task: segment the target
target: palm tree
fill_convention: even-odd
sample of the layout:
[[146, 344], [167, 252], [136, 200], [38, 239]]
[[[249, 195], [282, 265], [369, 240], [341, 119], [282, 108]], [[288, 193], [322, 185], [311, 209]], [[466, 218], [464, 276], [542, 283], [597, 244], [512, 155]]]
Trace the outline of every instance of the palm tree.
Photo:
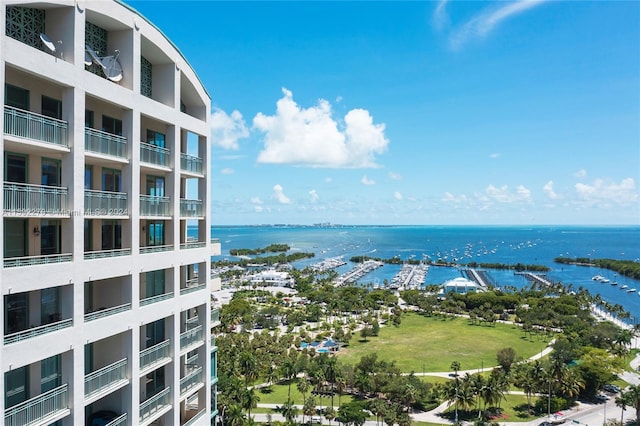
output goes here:
[[281, 369], [281, 373], [288, 381], [288, 400], [290, 400], [291, 383], [293, 379], [296, 375], [296, 370], [294, 362], [287, 356], [284, 361], [280, 368]]
[[248, 386], [251, 381], [256, 379], [257, 377], [256, 359], [253, 353], [247, 351], [243, 351], [240, 355], [238, 360], [240, 373], [244, 376], [245, 380], [245, 386]]
[[418, 393], [417, 389], [411, 384], [407, 383], [404, 388], [403, 395], [403, 401], [406, 406], [411, 413], [413, 404], [417, 401]]
[[333, 407], [326, 407], [324, 413], [324, 417], [329, 421], [329, 425], [331, 425], [331, 421], [336, 418], [336, 413]]
[[625, 409], [626, 411], [627, 403], [627, 399], [624, 394], [625, 393], [619, 394], [621, 395], [615, 398], [615, 405], [621, 408], [621, 418], [620, 423], [622, 426], [624, 425], [623, 418]]
[[255, 392], [253, 388], [249, 389], [246, 389], [243, 394], [242, 401], [242, 408], [248, 411], [248, 418], [251, 418], [251, 409], [256, 407], [260, 399], [258, 395]]
[[636, 419], [637, 419], [636, 423], [640, 423], [640, 385], [630, 385], [627, 390], [622, 393], [627, 402], [627, 406], [632, 406], [636, 411]]
[[454, 390], [455, 413], [455, 424], [459, 424], [458, 409], [458, 393], [459, 387], [458, 372], [460, 368], [460, 363], [457, 361], [453, 361], [450, 367], [454, 372], [455, 387]]
[[376, 415], [376, 425], [380, 424], [379, 423], [380, 418], [384, 411], [386, 407], [386, 403], [381, 399], [377, 398], [371, 402], [370, 407], [369, 407], [372, 412], [372, 413]]
[[281, 413], [285, 418], [288, 424], [293, 424], [294, 420], [298, 413], [298, 409], [289, 398], [280, 408]]
[[226, 412], [225, 418], [227, 426], [242, 426], [246, 420], [241, 405], [234, 404], [229, 406]]
[[309, 380], [305, 377], [303, 378], [302, 378], [298, 381], [296, 386], [298, 391], [303, 394], [303, 404], [307, 403], [306, 402], [306, 392], [309, 390], [310, 384]]
[[315, 398], [311, 395], [305, 402], [303, 406], [302, 413], [303, 411], [303, 418], [302, 422], [304, 423], [305, 417], [305, 415], [310, 417], [314, 416], [313, 415], [316, 411], [316, 407]]

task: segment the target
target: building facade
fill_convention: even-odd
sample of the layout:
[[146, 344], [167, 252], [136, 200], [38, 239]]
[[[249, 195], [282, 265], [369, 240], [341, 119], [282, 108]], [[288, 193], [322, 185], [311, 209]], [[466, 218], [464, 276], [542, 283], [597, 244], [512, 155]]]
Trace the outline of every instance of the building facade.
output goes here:
[[210, 292], [220, 287], [220, 280], [210, 278], [210, 256], [220, 254], [220, 243], [210, 238], [210, 97], [186, 59], [161, 31], [130, 7], [118, 1], [46, 0], [40, 2], [1, 0], [0, 87], [4, 113], [0, 117], [3, 190], [2, 262], [1, 275], [3, 338], [0, 350], [3, 425], [203, 425], [215, 421], [217, 352], [211, 330], [218, 322], [218, 311], [212, 306]]

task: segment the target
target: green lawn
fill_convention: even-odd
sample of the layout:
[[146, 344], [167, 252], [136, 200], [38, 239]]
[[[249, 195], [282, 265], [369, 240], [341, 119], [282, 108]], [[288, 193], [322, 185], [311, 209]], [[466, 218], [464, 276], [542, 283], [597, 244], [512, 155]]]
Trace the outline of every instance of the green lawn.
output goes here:
[[[503, 411], [502, 417], [493, 420], [497, 422], [528, 422], [537, 418], [538, 416], [528, 414], [526, 407], [527, 400], [525, 395], [505, 395], [505, 399], [501, 402], [500, 406]], [[460, 419], [469, 421], [473, 421], [477, 416], [477, 410], [472, 410], [468, 412], [459, 413]], [[454, 404], [452, 405], [444, 412], [446, 417], [451, 417], [453, 420], [455, 409]], [[532, 400], [532, 404], [535, 403], [535, 396]]]
[[455, 360], [459, 362], [462, 370], [476, 369], [496, 365], [496, 354], [498, 350], [508, 347], [514, 348], [518, 357], [527, 358], [539, 352], [545, 347], [547, 342], [534, 337], [526, 337], [520, 328], [514, 325], [497, 324], [493, 326], [473, 325], [465, 318], [446, 318], [424, 317], [414, 313], [403, 315], [401, 324], [398, 328], [391, 326], [381, 328], [379, 336], [370, 338], [365, 342], [361, 341], [359, 334], [354, 334], [349, 346], [341, 349], [337, 355], [343, 363], [357, 363], [363, 355], [376, 352], [379, 359], [396, 362], [402, 371], [409, 372], [436, 371], [449, 371], [451, 363]]
[[[286, 402], [288, 395], [288, 385], [286, 384], [275, 384], [271, 386], [271, 392], [262, 393], [262, 389], [256, 390], [256, 393], [260, 399], [259, 404], [276, 404], [280, 405]], [[303, 405], [304, 401], [303, 395], [297, 389], [295, 380], [291, 386], [291, 398], [294, 404], [299, 405]], [[329, 405], [331, 400], [329, 396], [324, 396], [321, 398], [316, 394], [315, 397], [316, 405]], [[351, 396], [347, 395], [343, 395], [340, 399], [341, 404], [351, 402]], [[337, 393], [334, 397], [334, 404], [338, 406], [338, 396]], [[310, 391], [306, 393], [307, 399], [310, 395]]]

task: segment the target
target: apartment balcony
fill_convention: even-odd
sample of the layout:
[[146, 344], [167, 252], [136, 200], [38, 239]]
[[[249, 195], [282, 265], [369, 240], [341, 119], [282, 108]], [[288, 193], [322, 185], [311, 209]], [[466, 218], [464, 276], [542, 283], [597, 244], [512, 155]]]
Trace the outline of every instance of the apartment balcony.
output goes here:
[[204, 330], [202, 324], [195, 327], [180, 334], [180, 352], [183, 353], [187, 352], [196, 348], [203, 344], [204, 334]]
[[131, 310], [131, 303], [126, 303], [121, 305], [105, 308], [101, 308], [95, 311], [88, 313], [84, 315], [84, 321], [88, 322], [107, 317]]
[[171, 209], [171, 199], [167, 197], [144, 195], [140, 195], [140, 217], [152, 217], [171, 218], [172, 214]]
[[131, 254], [131, 248], [123, 248], [121, 249], [115, 249], [94, 251], [84, 252], [84, 260], [89, 260], [109, 258], [124, 256], [127, 256]]
[[89, 398], [97, 394], [105, 394], [110, 391], [115, 390], [125, 385], [129, 382], [127, 375], [127, 359], [125, 358], [97, 370], [86, 375], [84, 381], [85, 385], [84, 392], [85, 398]]
[[171, 409], [171, 397], [170, 399], [171, 388], [167, 387], [150, 398], [140, 404], [139, 419], [139, 425], [145, 425], [149, 424], [154, 420], [158, 418]]
[[22, 138], [45, 143], [55, 147], [68, 148], [68, 122], [56, 119], [39, 114], [9, 106], [5, 106], [4, 111], [4, 133], [10, 135]]
[[128, 205], [128, 194], [121, 192], [115, 192], [95, 190], [89, 190], [85, 189], [84, 194], [85, 216], [90, 217], [121, 217], [125, 218], [129, 216]]
[[113, 157], [125, 161], [128, 159], [127, 140], [125, 137], [120, 136], [106, 132], [90, 128], [85, 128], [85, 151], [95, 154]]
[[221, 255], [221, 244], [219, 239], [217, 238], [213, 238], [210, 240], [211, 246], [211, 255], [213, 256], [217, 256]]
[[66, 187], [59, 187], [10, 182], [4, 182], [3, 186], [4, 190], [4, 201], [3, 210], [5, 216], [38, 217], [62, 217], [69, 216], [68, 205], [68, 191]]
[[183, 218], [198, 218], [204, 216], [204, 205], [202, 200], [180, 199], [180, 216]]
[[165, 168], [170, 168], [171, 150], [143, 142], [140, 142], [140, 161], [142, 164]]
[[35, 256], [15, 257], [9, 258], [5, 258], [3, 264], [4, 268], [22, 267], [49, 264], [72, 262], [72, 253], [64, 253], [62, 254], [43, 255]]
[[4, 426], [10, 426], [39, 425], [52, 423], [70, 414], [68, 402], [68, 384], [63, 385], [39, 395], [5, 410], [4, 419]]
[[183, 287], [180, 288], [180, 294], [182, 295], [187, 294], [207, 288], [206, 287], [206, 282], [199, 282], [198, 278], [191, 278], [193, 279], [186, 280]]
[[140, 306], [145, 306], [149, 305], [173, 298], [174, 295], [172, 291], [167, 293], [161, 294], [149, 297], [144, 298], [140, 300]]
[[112, 420], [104, 426], [125, 426], [128, 424], [127, 419], [128, 418], [127, 413], [123, 413], [123, 414]]
[[202, 158], [182, 153], [180, 155], [180, 167], [182, 172], [198, 175], [203, 175], [203, 162]]
[[202, 367], [198, 367], [190, 372], [184, 377], [180, 379], [180, 396], [181, 398], [187, 395], [189, 391], [203, 384], [203, 371]]
[[171, 361], [171, 341], [168, 339], [157, 344], [145, 349], [140, 352], [140, 375], [143, 375], [159, 366], [164, 365]]
[[185, 426], [190, 426], [194, 425], [205, 415], [206, 411], [205, 409], [202, 409], [182, 425]]
[[206, 242], [196, 241], [188, 241], [184, 243], [180, 243], [180, 249], [188, 249], [201, 248], [206, 246]]
[[172, 251], [174, 248], [174, 246], [170, 244], [166, 245], [148, 246], [146, 246], [140, 247], [140, 253], [142, 254], [155, 253], [168, 251]]
[[8, 345], [20, 342], [40, 336], [53, 332], [71, 327], [73, 324], [73, 319], [71, 318], [61, 320], [19, 331], [4, 336], [4, 344]]
[[216, 326], [220, 324], [220, 310], [217, 308], [211, 308], [210, 315], [210, 319], [211, 325], [212, 327]]

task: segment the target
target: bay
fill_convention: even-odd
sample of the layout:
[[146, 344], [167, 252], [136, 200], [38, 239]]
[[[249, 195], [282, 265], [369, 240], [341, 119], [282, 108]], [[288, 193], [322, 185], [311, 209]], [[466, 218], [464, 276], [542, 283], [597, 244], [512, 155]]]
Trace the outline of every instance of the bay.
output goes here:
[[[552, 269], [547, 275], [550, 280], [577, 288], [584, 287], [592, 294], [599, 294], [610, 303], [622, 305], [632, 316], [630, 323], [640, 322], [640, 282], [599, 268], [559, 264], [554, 262], [555, 257], [607, 258], [640, 262], [640, 226], [624, 226], [589, 227], [581, 226], [539, 226], [529, 227], [507, 226], [343, 226], [320, 227], [294, 226], [239, 226], [235, 227], [213, 227], [211, 236], [220, 240], [223, 253], [212, 260], [229, 258], [229, 249], [246, 248], [261, 248], [274, 243], [288, 244], [292, 251], [313, 252], [316, 257], [295, 262], [293, 266], [301, 268], [331, 257], [343, 256], [347, 264], [335, 270], [342, 274], [355, 266], [348, 260], [353, 256], [362, 255], [386, 259], [397, 256], [401, 259], [441, 259], [445, 261], [512, 264], [518, 263], [544, 265]], [[521, 288], [529, 284], [524, 278], [509, 271], [488, 269], [488, 274], [496, 286], [513, 286]], [[359, 284], [382, 284], [385, 279], [390, 281], [400, 268], [400, 265], [386, 265], [359, 279]], [[452, 267], [430, 267], [425, 284], [439, 284], [462, 275], [459, 270]], [[617, 286], [592, 280], [596, 274], [617, 282]], [[624, 285], [637, 290], [633, 293], [628, 293], [620, 288]]]

